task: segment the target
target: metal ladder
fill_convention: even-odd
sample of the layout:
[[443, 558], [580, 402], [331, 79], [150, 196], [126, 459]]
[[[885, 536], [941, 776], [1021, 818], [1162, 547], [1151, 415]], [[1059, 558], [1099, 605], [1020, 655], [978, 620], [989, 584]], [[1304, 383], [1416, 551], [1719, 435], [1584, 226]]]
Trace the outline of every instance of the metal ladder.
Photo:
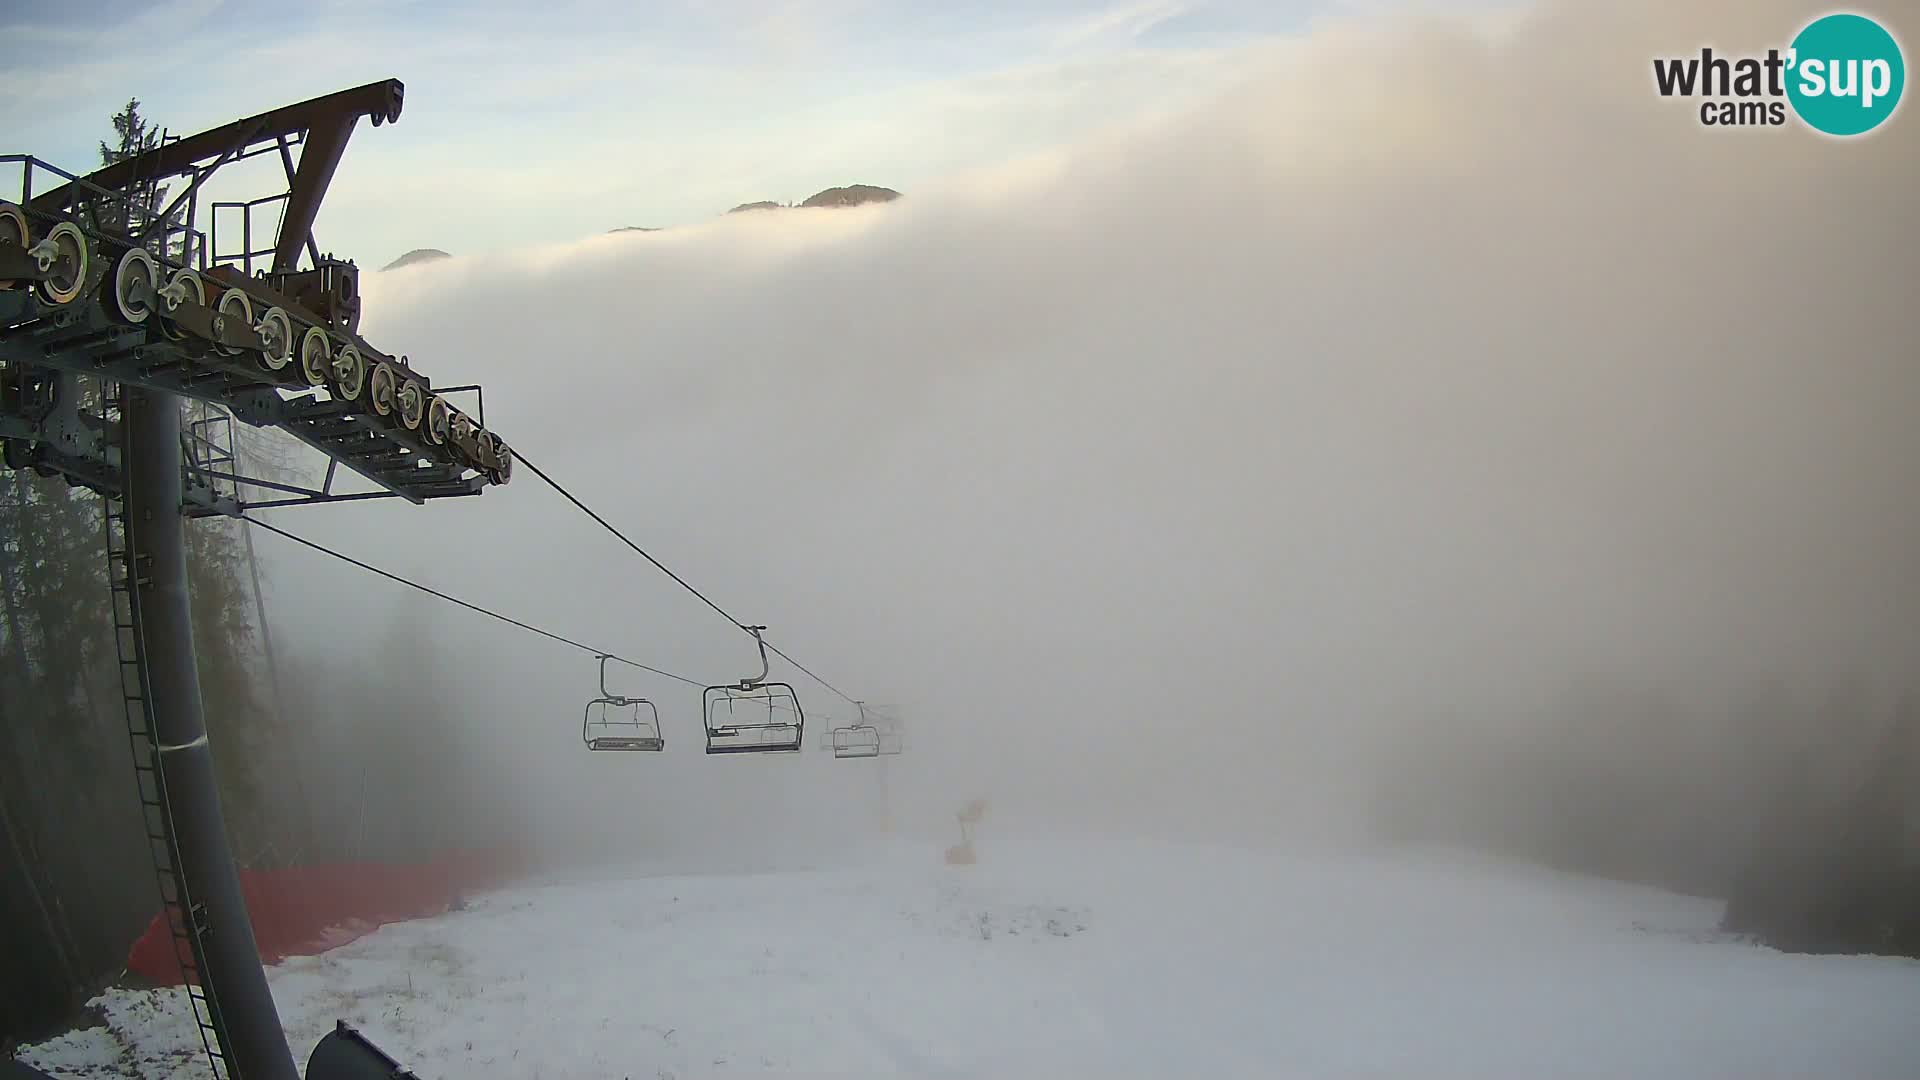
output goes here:
[[[233, 1076], [223, 1050], [224, 1040], [217, 1000], [200, 975], [204, 965], [204, 908], [194, 903], [179, 868], [178, 851], [159, 760], [159, 750], [150, 704], [148, 671], [139, 615], [137, 586], [146, 583], [145, 565], [149, 558], [131, 549], [124, 490], [110, 490], [103, 495], [105, 539], [119, 680], [145, 832], [177, 963], [210, 1070], [220, 1080]], [[125, 423], [124, 396], [118, 383], [102, 381], [101, 390], [102, 421]], [[103, 433], [114, 433], [115, 427], [103, 426]]]

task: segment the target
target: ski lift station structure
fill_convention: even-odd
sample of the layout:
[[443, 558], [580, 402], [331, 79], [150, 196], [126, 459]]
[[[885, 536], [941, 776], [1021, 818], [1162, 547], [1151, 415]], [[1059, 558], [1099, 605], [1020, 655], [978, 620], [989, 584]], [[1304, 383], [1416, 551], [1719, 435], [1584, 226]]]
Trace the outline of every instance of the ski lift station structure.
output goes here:
[[[509, 482], [517, 460], [661, 569], [667, 570], [487, 428], [480, 386], [437, 383], [422, 366], [361, 336], [359, 268], [318, 249], [311, 226], [351, 135], [363, 116], [377, 127], [398, 121], [405, 93], [400, 80], [388, 79], [291, 105], [158, 145], [82, 177], [25, 154], [0, 155], [0, 178], [19, 168], [18, 201], [0, 192], [0, 461], [94, 491], [102, 498], [115, 640], [134, 772], [161, 899], [208, 1064], [215, 1076], [248, 1080], [296, 1080], [299, 1076], [266, 981], [222, 818], [204, 719], [187, 596], [184, 519], [217, 515], [240, 519], [407, 585], [597, 655], [600, 694], [587, 703], [580, 734], [589, 751], [659, 752], [666, 743], [654, 702], [609, 692], [606, 662], [642, 665], [478, 607], [312, 543], [249, 515], [256, 510], [394, 498], [414, 503], [478, 495]], [[703, 690], [706, 753], [791, 753], [801, 749], [805, 718], [792, 685], [770, 680], [764, 627], [734, 622], [757, 641], [761, 674]], [[326, 479], [317, 489], [242, 472], [232, 445], [233, 421], [285, 432], [327, 458]], [[257, 157], [281, 164], [285, 190], [246, 202], [210, 202], [206, 182], [225, 166]], [[883, 755], [862, 709], [862, 722], [831, 733], [836, 758]], [[255, 212], [278, 209], [281, 219], [269, 238], [255, 242]], [[343, 467], [371, 489], [344, 491], [334, 483]], [[185, 187], [162, 208], [151, 193], [182, 180]], [[845, 699], [854, 700], [776, 648], [778, 655]], [[183, 398], [204, 404], [200, 418], [183, 423]], [[322, 1047], [343, 1045], [338, 1031]]]
[[[122, 696], [152, 860], [203, 1049], [216, 1076], [292, 1080], [298, 1075], [262, 969], [220, 809], [205, 726], [187, 598], [184, 517], [374, 498], [430, 499], [474, 495], [509, 481], [513, 458], [505, 443], [450, 396], [479, 388], [438, 385], [406, 358], [382, 350], [359, 334], [358, 268], [318, 251], [310, 228], [349, 138], [362, 116], [379, 125], [398, 121], [403, 84], [385, 79], [158, 145], [81, 178], [26, 154], [0, 156], [0, 169], [19, 168], [18, 200], [0, 204], [0, 449], [6, 466], [64, 478], [101, 495]], [[250, 425], [284, 430], [328, 458], [326, 484], [317, 490], [241, 474], [211, 418], [182, 426], [182, 398], [194, 399]], [[208, 179], [227, 165], [265, 154], [279, 157], [286, 189], [252, 202], [202, 205]], [[254, 247], [250, 218], [262, 206], [279, 206], [282, 221], [270, 246]], [[372, 484], [372, 491], [336, 492], [333, 478], [341, 465]], [[140, 195], [183, 178], [185, 187], [162, 209]], [[227, 249], [216, 231], [223, 214], [240, 216], [239, 243]]]

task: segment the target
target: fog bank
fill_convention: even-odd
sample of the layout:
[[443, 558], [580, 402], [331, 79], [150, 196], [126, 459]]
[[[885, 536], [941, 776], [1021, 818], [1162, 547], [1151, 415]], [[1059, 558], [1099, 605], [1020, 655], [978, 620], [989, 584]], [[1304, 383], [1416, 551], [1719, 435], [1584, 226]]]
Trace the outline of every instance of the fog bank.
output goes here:
[[[448, 381], [485, 384], [488, 425], [717, 601], [855, 696], [894, 703], [913, 727], [891, 789], [902, 819], [934, 828], [951, 804], [981, 794], [1011, 812], [1258, 834], [1369, 829], [1382, 795], [1436, 774], [1406, 750], [1564, 738], [1568, 693], [1591, 685], [1662, 694], [1676, 714], [1723, 714], [1760, 683], [1815, 697], [1838, 681], [1890, 696], [1920, 661], [1920, 442], [1912, 198], [1920, 157], [1911, 105], [1875, 136], [1842, 143], [1802, 129], [1711, 130], [1651, 86], [1651, 57], [1782, 45], [1816, 9], [1766, 2], [1548, 4], [1493, 29], [1432, 18], [1331, 23], [1272, 52], [1262, 77], [1210, 105], [864, 209], [735, 215], [704, 226], [455, 259], [368, 278], [366, 335]], [[592, 658], [451, 609], [425, 616], [460, 677], [443, 687], [523, 782], [507, 793], [555, 833], [604, 844], [710, 843], [783, 851], [874, 821], [871, 762], [769, 760], [702, 758], [696, 690], [626, 670], [617, 685], [661, 703], [666, 755], [587, 755], [577, 725], [596, 678]], [[520, 469], [508, 488], [421, 509], [378, 503], [276, 521], [542, 626], [675, 672], [723, 683], [756, 669], [747, 640]], [[262, 536], [286, 636], [308, 650], [370, 650], [396, 607], [434, 603]], [[1608, 768], [1683, 764], [1712, 787], [1716, 745], [1654, 729]], [[831, 694], [788, 670], [816, 716], [851, 712]]]

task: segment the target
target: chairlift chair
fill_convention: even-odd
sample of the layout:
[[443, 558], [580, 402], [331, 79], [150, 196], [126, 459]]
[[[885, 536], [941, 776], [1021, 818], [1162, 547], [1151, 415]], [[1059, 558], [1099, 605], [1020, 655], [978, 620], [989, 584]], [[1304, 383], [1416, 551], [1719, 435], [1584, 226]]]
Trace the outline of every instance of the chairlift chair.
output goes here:
[[665, 749], [657, 709], [649, 700], [612, 694], [606, 689], [605, 667], [609, 656], [601, 655], [600, 659], [600, 696], [588, 702], [583, 716], [582, 737], [589, 751], [638, 751], [657, 752]]
[[766, 646], [761, 634], [765, 626], [745, 627], [756, 639], [763, 667], [759, 677], [746, 677], [736, 684], [707, 687], [703, 693], [703, 708], [708, 754], [763, 753], [788, 753], [801, 751], [803, 743], [804, 713], [793, 687], [787, 683], [766, 681], [769, 671]]
[[881, 735], [877, 729], [864, 725], [853, 725], [833, 730], [833, 752], [835, 758], [863, 758], [876, 757], [880, 755]]
[[854, 702], [860, 712], [860, 719], [852, 724], [833, 728], [830, 732], [832, 753], [835, 758], [868, 758], [880, 756], [882, 740], [880, 730], [867, 720], [864, 702]]

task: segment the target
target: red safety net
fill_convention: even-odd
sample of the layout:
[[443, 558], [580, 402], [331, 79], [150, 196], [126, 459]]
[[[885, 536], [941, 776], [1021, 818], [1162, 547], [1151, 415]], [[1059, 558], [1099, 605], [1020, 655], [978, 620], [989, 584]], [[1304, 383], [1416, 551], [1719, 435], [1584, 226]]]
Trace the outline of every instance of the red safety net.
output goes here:
[[[459, 902], [464, 895], [503, 883], [515, 873], [517, 860], [500, 853], [452, 855], [426, 863], [342, 863], [240, 872], [241, 885], [262, 961], [271, 964], [290, 956], [314, 955], [356, 940], [385, 924], [441, 914]], [[128, 971], [156, 985], [179, 985], [184, 981], [164, 912], [156, 916], [128, 953]]]

